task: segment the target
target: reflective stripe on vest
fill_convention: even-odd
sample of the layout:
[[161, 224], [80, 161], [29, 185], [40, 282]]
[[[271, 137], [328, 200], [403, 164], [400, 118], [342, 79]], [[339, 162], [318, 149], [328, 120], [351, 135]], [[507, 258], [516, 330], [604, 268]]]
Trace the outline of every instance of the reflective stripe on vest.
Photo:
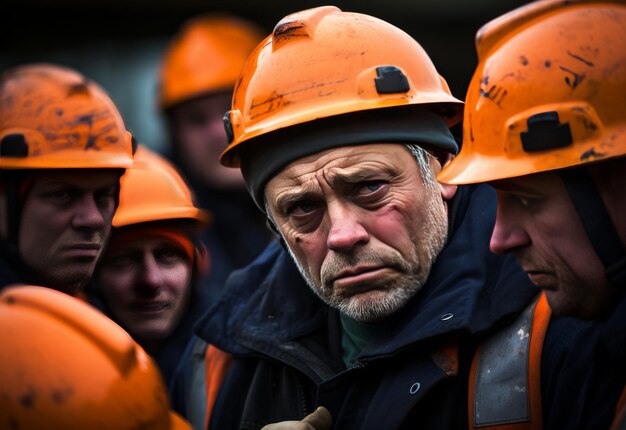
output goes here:
[[192, 353], [191, 372], [191, 378], [190, 391], [187, 395], [186, 402], [186, 418], [192, 425], [194, 429], [201, 429], [205, 425], [206, 409], [206, 395], [205, 372], [206, 367], [205, 362], [205, 355], [207, 347], [207, 343], [201, 339], [197, 339], [193, 347]]
[[513, 323], [488, 338], [479, 348], [474, 357], [470, 374], [469, 401], [469, 428], [519, 429], [540, 430], [543, 426], [541, 398], [541, 386], [540, 373], [542, 348], [551, 313], [543, 292], [539, 298], [528, 306]]
[[205, 375], [206, 403], [205, 424], [204, 428], [208, 429], [214, 405], [226, 375], [232, 362], [232, 356], [218, 349], [211, 345], [206, 349], [205, 360]]

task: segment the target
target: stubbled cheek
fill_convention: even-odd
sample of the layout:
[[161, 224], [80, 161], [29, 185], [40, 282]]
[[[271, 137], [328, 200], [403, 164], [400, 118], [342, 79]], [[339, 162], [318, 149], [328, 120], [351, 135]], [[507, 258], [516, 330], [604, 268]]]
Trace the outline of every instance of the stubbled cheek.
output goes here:
[[388, 218], [391, 220], [396, 221], [399, 219], [406, 217], [407, 212], [404, 205], [401, 201], [397, 200], [392, 200], [387, 204], [382, 207], [372, 214], [373, 221], [379, 221], [383, 218]]
[[326, 244], [321, 237], [318, 236], [312, 237], [308, 235], [297, 235], [288, 240], [289, 247], [297, 259], [307, 267], [311, 262], [321, 258], [320, 255], [325, 255]]
[[315, 245], [319, 239], [308, 237], [305, 235], [296, 235], [288, 241], [298, 248], [293, 250], [294, 252], [299, 253], [304, 253], [308, 254], [314, 249]]
[[399, 192], [391, 193], [388, 198], [388, 203], [387, 205], [390, 209], [401, 210], [404, 208], [410, 207], [414, 202], [415, 200], [420, 201], [423, 197], [418, 190], [414, 190], [410, 193], [406, 192]]

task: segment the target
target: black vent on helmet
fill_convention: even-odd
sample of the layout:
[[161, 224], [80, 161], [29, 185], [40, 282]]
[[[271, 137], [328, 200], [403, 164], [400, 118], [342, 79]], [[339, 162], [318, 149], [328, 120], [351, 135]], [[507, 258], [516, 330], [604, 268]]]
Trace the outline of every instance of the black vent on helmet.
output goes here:
[[407, 78], [400, 68], [393, 66], [382, 66], [376, 68], [377, 76], [375, 82], [376, 89], [379, 94], [383, 94], [406, 93], [411, 89]]
[[527, 152], [534, 152], [561, 148], [571, 145], [573, 141], [569, 124], [560, 124], [558, 113], [554, 111], [550, 111], [537, 114], [529, 117], [527, 121], [528, 131], [520, 133], [523, 149]]
[[29, 152], [28, 148], [28, 144], [25, 139], [24, 135], [18, 133], [16, 134], [11, 134], [4, 136], [0, 142], [0, 157], [9, 157], [22, 158], [27, 157]]

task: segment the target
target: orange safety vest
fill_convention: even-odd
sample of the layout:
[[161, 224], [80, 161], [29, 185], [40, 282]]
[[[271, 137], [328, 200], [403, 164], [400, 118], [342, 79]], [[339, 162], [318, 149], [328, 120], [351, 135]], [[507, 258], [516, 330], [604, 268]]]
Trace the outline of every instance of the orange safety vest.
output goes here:
[[209, 345], [206, 352], [205, 359], [206, 402], [206, 408], [205, 429], [208, 429], [213, 408], [218, 394], [227, 372], [232, 362], [232, 355], [224, 352], [216, 348], [212, 345]]
[[513, 323], [488, 338], [478, 349], [473, 360], [470, 376], [468, 403], [469, 409], [469, 429], [521, 430], [541, 430], [543, 426], [540, 372], [542, 348], [551, 315], [551, 311], [543, 292], [539, 298], [525, 309]]

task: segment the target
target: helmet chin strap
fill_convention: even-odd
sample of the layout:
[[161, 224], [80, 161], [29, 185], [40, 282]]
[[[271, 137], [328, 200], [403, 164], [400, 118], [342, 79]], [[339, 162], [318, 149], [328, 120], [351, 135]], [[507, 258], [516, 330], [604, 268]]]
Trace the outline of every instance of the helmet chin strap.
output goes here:
[[595, 251], [603, 264], [610, 284], [617, 287], [624, 287], [626, 283], [626, 248], [619, 238], [616, 228], [586, 167], [582, 166], [560, 171], [560, 175], [563, 181]]

